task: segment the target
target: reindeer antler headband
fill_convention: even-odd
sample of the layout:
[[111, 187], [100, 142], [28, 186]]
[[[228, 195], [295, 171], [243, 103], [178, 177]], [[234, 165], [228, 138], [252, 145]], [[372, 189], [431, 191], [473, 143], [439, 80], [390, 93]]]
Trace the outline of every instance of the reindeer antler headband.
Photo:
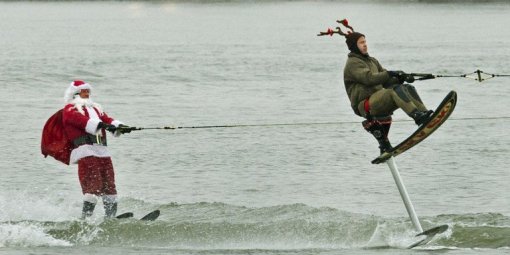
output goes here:
[[321, 36], [328, 35], [333, 36], [335, 33], [343, 36], [346, 37], [350, 34], [356, 31], [348, 24], [348, 20], [347, 19], [343, 19], [341, 20], [337, 20], [336, 22], [341, 24], [347, 28], [351, 30], [346, 32], [348, 33], [344, 33], [341, 29], [340, 27], [336, 27], [337, 30], [334, 30], [330, 28], [328, 28], [327, 32], [321, 32], [316, 36]]

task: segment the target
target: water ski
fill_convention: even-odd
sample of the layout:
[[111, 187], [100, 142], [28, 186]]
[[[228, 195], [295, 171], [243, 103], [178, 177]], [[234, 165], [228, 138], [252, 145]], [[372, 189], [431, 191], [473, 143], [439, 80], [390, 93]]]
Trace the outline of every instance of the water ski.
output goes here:
[[423, 124], [410, 136], [402, 142], [393, 148], [391, 151], [385, 152], [378, 157], [372, 161], [372, 164], [377, 164], [381, 163], [386, 162], [389, 158], [394, 157], [406, 151], [419, 143], [425, 139], [430, 135], [436, 130], [446, 121], [453, 111], [456, 105], [457, 99], [457, 95], [455, 91], [450, 91], [448, 95], [444, 99], [434, 112], [429, 121]]
[[408, 249], [411, 249], [418, 246], [427, 244], [429, 242], [433, 239], [433, 237], [444, 232], [448, 229], [448, 225], [441, 225], [422, 232], [416, 235], [416, 237], [421, 236], [425, 236], [425, 238], [419, 241], [412, 244], [413, 245], [408, 246]]
[[157, 219], [158, 218], [160, 214], [160, 210], [155, 210], [151, 212], [146, 215], [139, 220], [143, 220], [148, 221], [153, 221]]
[[[160, 210], [154, 210], [143, 217], [139, 220], [149, 221], [153, 221], [157, 219], [160, 215]], [[121, 214], [115, 217], [118, 219], [122, 219], [131, 218], [135, 215], [131, 212], [126, 212], [128, 213], [126, 213]]]
[[126, 212], [128, 213], [124, 213], [117, 216], [114, 218], [121, 219], [130, 218], [134, 216], [135, 215], [131, 212]]

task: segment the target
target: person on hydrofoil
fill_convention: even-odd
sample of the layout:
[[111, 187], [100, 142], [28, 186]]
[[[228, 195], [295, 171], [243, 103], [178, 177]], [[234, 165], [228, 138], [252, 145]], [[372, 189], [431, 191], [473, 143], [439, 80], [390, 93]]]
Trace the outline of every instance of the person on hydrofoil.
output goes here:
[[346, 43], [350, 52], [344, 68], [344, 80], [345, 88], [349, 97], [353, 111], [359, 116], [366, 118], [362, 123], [364, 128], [374, 136], [378, 142], [381, 154], [392, 149], [392, 147], [388, 139], [388, 134], [392, 120], [391, 116], [395, 110], [400, 108], [415, 121], [415, 123], [419, 126], [427, 122], [434, 111], [427, 109], [417, 93], [415, 87], [405, 82], [414, 83], [414, 77], [402, 71], [388, 71], [382, 67], [378, 60], [368, 54], [367, 40], [364, 34], [355, 31], [348, 25], [347, 20], [342, 20], [341, 23], [352, 31], [345, 34], [338, 27], [338, 33], [346, 38]]
[[110, 117], [102, 110], [101, 106], [93, 101], [90, 97], [92, 87], [83, 81], [78, 80], [71, 83], [65, 93], [64, 99], [66, 104], [63, 111], [63, 126], [66, 133], [73, 146], [70, 156], [70, 164], [78, 164], [78, 173], [84, 199], [82, 213], [82, 219], [92, 215], [99, 196], [102, 197], [106, 218], [115, 217], [117, 209], [117, 195], [113, 165], [110, 157], [110, 153], [107, 151], [106, 130], [117, 136], [131, 131], [132, 130], [121, 122]]

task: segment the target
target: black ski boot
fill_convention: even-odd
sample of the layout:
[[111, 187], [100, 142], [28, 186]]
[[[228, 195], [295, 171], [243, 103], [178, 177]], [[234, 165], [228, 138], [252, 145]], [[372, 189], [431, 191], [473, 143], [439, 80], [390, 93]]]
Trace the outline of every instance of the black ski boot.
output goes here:
[[94, 209], [96, 204], [95, 203], [87, 202], [89, 201], [84, 201], [83, 205], [82, 214], [82, 219], [84, 219], [88, 217], [92, 216]]
[[117, 208], [117, 202], [111, 203], [106, 202], [105, 204], [104, 202], [105, 217], [108, 218], [114, 218], [116, 216]]
[[411, 116], [414, 120], [417, 125], [420, 126], [428, 121], [433, 113], [433, 111], [432, 110], [424, 111], [420, 111], [416, 110], [411, 113]]
[[392, 122], [391, 116], [388, 116], [380, 118], [371, 118], [366, 120], [362, 122], [363, 127], [370, 133], [375, 137], [379, 144], [380, 153], [389, 152], [392, 148], [392, 147], [388, 139], [388, 135], [391, 125], [391, 120]]
[[379, 144], [380, 154], [383, 154], [384, 152], [388, 152], [392, 150], [393, 148], [389, 141], [389, 140], [385, 139], [387, 140], [378, 140]]

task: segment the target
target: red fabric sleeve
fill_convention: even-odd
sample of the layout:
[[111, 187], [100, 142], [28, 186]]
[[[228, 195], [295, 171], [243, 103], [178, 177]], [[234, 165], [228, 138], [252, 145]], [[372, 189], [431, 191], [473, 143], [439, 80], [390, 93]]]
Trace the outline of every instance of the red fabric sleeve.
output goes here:
[[[114, 119], [110, 117], [105, 113], [107, 112], [104, 112], [101, 114], [98, 113], [98, 115], [102, 122], [109, 124], [113, 124], [111, 123], [115, 120]], [[97, 110], [96, 111], [97, 113]]]

